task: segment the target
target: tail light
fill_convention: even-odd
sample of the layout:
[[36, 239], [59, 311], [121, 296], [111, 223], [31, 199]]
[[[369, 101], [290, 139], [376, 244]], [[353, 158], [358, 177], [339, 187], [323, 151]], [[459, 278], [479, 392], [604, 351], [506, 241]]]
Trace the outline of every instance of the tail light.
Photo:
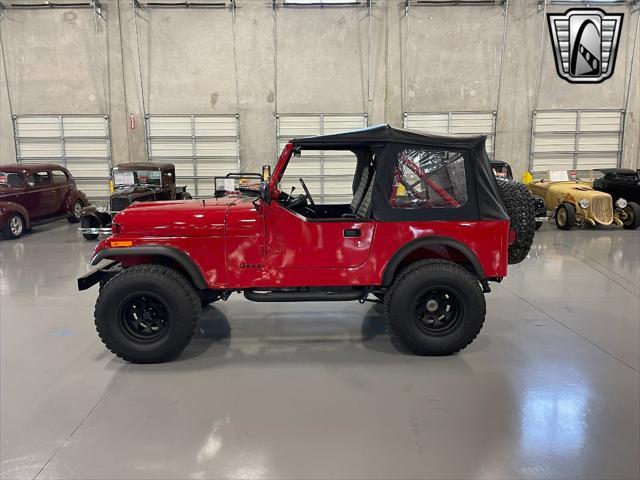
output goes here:
[[517, 232], [515, 229], [511, 228], [510, 227], [509, 234], [509, 245], [514, 245], [517, 240]]

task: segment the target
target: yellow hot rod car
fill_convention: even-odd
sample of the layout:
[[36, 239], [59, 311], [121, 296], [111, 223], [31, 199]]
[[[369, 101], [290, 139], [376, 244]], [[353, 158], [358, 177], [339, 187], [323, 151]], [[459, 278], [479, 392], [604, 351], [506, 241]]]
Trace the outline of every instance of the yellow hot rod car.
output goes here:
[[533, 195], [541, 197], [544, 201], [550, 218], [554, 218], [558, 229], [569, 230], [576, 225], [588, 224], [592, 226], [617, 224], [627, 229], [637, 229], [640, 225], [640, 206], [636, 203], [627, 201], [623, 198], [618, 198], [614, 204], [610, 194], [592, 189], [593, 178], [591, 174], [588, 182], [578, 179], [576, 172], [558, 171], [549, 171], [541, 179], [528, 183], [527, 186]]

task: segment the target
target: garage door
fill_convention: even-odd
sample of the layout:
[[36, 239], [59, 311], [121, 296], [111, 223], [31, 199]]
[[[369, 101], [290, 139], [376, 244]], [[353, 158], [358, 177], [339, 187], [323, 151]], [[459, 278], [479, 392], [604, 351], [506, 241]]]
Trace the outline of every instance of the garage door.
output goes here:
[[482, 134], [487, 135], [486, 149], [490, 158], [494, 158], [495, 148], [496, 112], [439, 112], [421, 113], [405, 112], [404, 117], [404, 127], [408, 129], [429, 133], [442, 134], [464, 134], [468, 135], [477, 134]]
[[[349, 203], [353, 197], [352, 184], [356, 163], [356, 158], [351, 152], [337, 151], [309, 151], [305, 150], [300, 157], [296, 157], [291, 160], [281, 184], [281, 188], [288, 191], [293, 185], [300, 189], [299, 177], [303, 178], [314, 198], [319, 203]], [[337, 133], [367, 127], [367, 114], [279, 114], [277, 118], [278, 153], [290, 139], [294, 138]]]
[[146, 122], [147, 147], [150, 160], [158, 163], [167, 162], [175, 164], [178, 184], [187, 186], [193, 196], [213, 196], [213, 177], [239, 171], [239, 128], [237, 115], [147, 115]]
[[589, 170], [595, 168], [617, 167], [620, 163], [624, 116], [622, 110], [538, 110], [533, 113], [530, 164], [532, 171], [562, 170]]
[[18, 164], [55, 163], [65, 166], [75, 178], [79, 188], [85, 192], [90, 199], [106, 198], [109, 194], [108, 185], [111, 162], [110, 129], [109, 117], [105, 115], [15, 115], [14, 120], [14, 130]]

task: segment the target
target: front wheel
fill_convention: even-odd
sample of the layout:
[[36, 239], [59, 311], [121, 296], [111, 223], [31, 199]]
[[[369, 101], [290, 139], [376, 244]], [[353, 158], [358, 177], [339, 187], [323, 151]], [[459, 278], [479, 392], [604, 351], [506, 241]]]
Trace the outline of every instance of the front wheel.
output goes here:
[[565, 230], [570, 230], [575, 226], [576, 222], [576, 213], [575, 208], [572, 204], [564, 203], [558, 206], [555, 217], [556, 226], [560, 229]]
[[464, 268], [451, 262], [435, 260], [409, 270], [396, 279], [385, 297], [385, 312], [392, 332], [399, 341], [412, 352], [419, 355], [449, 355], [455, 353], [469, 345], [478, 335], [483, 325], [486, 312], [486, 303], [478, 280]]
[[[100, 224], [97, 218], [90, 216], [85, 216], [81, 218], [81, 228], [100, 228]], [[82, 233], [83, 237], [87, 240], [96, 240], [99, 236], [99, 234], [91, 233]]]
[[135, 363], [157, 363], [172, 360], [180, 354], [189, 342], [193, 334], [201, 311], [200, 298], [191, 283], [180, 273], [166, 266], [146, 264], [130, 267], [113, 277], [101, 288], [95, 308], [95, 324], [99, 335], [106, 347], [117, 356], [127, 361]]
[[25, 229], [25, 225], [24, 220], [22, 216], [18, 214], [13, 214], [9, 219], [5, 227], [2, 232], [3, 238], [8, 239], [17, 239], [23, 234]]

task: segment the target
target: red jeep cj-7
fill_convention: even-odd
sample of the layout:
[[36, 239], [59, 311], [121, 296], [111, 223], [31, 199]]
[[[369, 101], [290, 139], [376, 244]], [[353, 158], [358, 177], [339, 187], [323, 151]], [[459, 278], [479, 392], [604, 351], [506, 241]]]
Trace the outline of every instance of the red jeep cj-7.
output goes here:
[[[292, 301], [365, 301], [370, 293], [383, 303], [392, 332], [413, 352], [423, 355], [449, 355], [473, 342], [484, 322], [486, 307], [483, 292], [489, 292], [488, 281], [500, 281], [507, 273], [507, 264], [522, 261], [531, 246], [535, 226], [532, 197], [522, 184], [495, 180], [485, 151], [485, 136], [461, 137], [424, 135], [383, 125], [352, 132], [293, 140], [285, 146], [272, 176], [265, 165], [259, 197], [236, 194], [213, 199], [132, 204], [114, 218], [113, 235], [98, 244], [91, 265], [106, 261], [103, 266], [78, 279], [80, 291], [100, 282], [100, 291], [95, 310], [95, 323], [102, 341], [114, 354], [134, 363], [165, 362], [180, 354], [192, 337], [203, 304], [227, 299], [232, 292], [243, 292], [247, 299], [259, 302]], [[344, 151], [357, 157], [351, 205], [317, 205], [301, 177], [304, 195], [287, 194], [278, 187], [288, 165], [306, 152], [316, 156], [318, 150]]]

